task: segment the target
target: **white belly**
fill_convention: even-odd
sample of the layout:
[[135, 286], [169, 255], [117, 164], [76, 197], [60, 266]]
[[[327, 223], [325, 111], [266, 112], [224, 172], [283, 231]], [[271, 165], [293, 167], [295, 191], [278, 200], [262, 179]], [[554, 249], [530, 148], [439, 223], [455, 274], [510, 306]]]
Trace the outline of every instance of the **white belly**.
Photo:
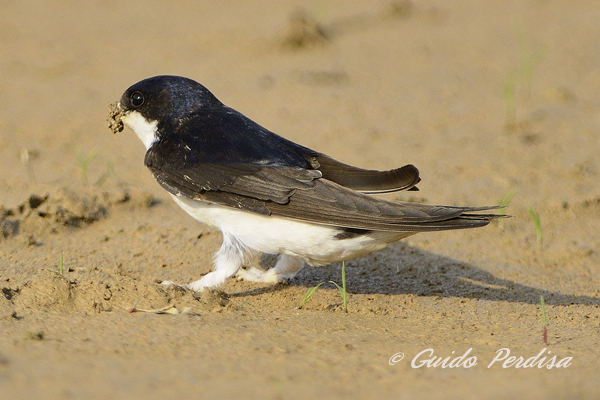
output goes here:
[[312, 265], [322, 265], [327, 263], [349, 259], [373, 252], [412, 234], [408, 232], [373, 232], [369, 234], [342, 240], [333, 238], [341, 231], [329, 226], [312, 224], [300, 221], [278, 217], [266, 216], [238, 210], [224, 206], [200, 202], [177, 196], [171, 195], [177, 204], [193, 217], [199, 221], [215, 227], [225, 233], [235, 237], [240, 243], [246, 247], [260, 252], [274, 254], [279, 253], [297, 257]]

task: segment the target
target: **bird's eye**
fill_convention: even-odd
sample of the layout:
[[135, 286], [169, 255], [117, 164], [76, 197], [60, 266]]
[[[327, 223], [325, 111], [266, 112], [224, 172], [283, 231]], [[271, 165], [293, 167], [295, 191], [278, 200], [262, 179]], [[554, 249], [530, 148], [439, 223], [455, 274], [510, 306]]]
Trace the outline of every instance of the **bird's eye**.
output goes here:
[[138, 91], [134, 92], [133, 92], [130, 97], [131, 98], [131, 102], [133, 106], [137, 107], [141, 106], [144, 102], [145, 101], [144, 97], [142, 93]]

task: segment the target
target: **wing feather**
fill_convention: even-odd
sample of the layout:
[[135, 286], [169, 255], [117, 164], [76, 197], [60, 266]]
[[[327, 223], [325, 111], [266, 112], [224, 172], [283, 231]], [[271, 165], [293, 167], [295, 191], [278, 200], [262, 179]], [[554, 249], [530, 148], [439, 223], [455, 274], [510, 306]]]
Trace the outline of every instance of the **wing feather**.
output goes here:
[[324, 178], [345, 187], [367, 193], [384, 193], [405, 190], [419, 190], [416, 186], [420, 181], [419, 172], [415, 166], [409, 164], [400, 168], [387, 171], [368, 170], [359, 168], [342, 163], [322, 154], [320, 154], [314, 157], [319, 165], [318, 169], [322, 172]]
[[324, 178], [319, 170], [273, 165], [241, 164], [210, 164], [198, 163], [181, 168], [177, 162], [170, 163], [160, 158], [158, 149], [151, 148], [146, 157], [146, 163], [159, 183], [172, 194], [231, 207], [245, 211], [294, 219], [320, 224], [359, 229], [410, 232], [466, 228], [486, 225], [495, 214], [473, 214], [479, 211], [491, 210], [498, 207], [481, 207], [477, 208], [434, 206], [386, 201], [350, 189]]

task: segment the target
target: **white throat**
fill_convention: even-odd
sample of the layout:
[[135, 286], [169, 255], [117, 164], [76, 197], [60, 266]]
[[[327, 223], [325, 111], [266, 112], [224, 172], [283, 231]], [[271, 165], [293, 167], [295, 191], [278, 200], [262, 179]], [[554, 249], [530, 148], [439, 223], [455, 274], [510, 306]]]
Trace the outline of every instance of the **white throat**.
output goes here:
[[128, 127], [133, 130], [145, 146], [147, 150], [158, 140], [157, 133], [157, 129], [158, 121], [148, 121], [137, 111], [131, 111], [121, 118], [122, 122]]

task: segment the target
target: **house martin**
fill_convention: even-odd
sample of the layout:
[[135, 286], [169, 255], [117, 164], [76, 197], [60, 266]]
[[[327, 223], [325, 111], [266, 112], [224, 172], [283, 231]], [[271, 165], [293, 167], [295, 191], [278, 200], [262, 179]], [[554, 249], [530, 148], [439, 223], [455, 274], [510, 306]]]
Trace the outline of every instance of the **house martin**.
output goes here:
[[[190, 79], [176, 76], [156, 76], [139, 82], [128, 88], [118, 104], [112, 104], [109, 119], [112, 130], [117, 133], [126, 126], [132, 129], [147, 149], [144, 162], [160, 185], [167, 190], [176, 203], [195, 219], [221, 230], [223, 237], [222, 246], [216, 254], [213, 271], [186, 286], [190, 289], [199, 291], [221, 285], [226, 279], [236, 274], [246, 280], [261, 282], [279, 282], [293, 277], [307, 264], [317, 266], [353, 258], [376, 251], [411, 235], [422, 232], [480, 227], [501, 215], [485, 212], [499, 207], [453, 207], [388, 201], [371, 195], [404, 190], [419, 190], [415, 187], [420, 181], [418, 169], [412, 165], [386, 171], [367, 170], [342, 163], [326, 155], [294, 143], [268, 130], [221, 102], [202, 85]], [[280, 255], [275, 266], [265, 271], [241, 269], [242, 265], [256, 252]]]

